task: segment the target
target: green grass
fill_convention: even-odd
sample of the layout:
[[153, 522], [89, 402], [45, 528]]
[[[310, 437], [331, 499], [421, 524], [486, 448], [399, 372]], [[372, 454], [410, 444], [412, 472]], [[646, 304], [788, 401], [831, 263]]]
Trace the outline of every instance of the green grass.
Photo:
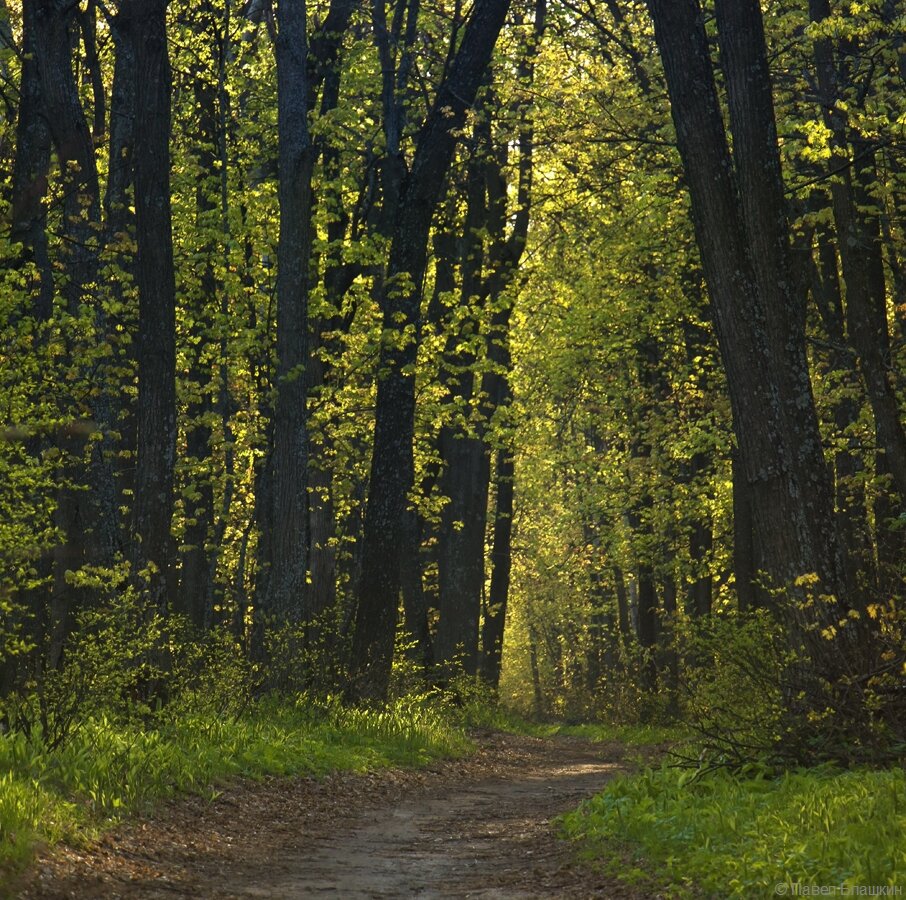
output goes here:
[[619, 725], [599, 723], [569, 724], [558, 722], [538, 722], [529, 720], [515, 711], [482, 698], [465, 706], [463, 716], [466, 724], [473, 727], [481, 727], [544, 738], [561, 736], [581, 738], [593, 742], [604, 742], [615, 741], [638, 747], [654, 746], [667, 743], [674, 744], [689, 739], [688, 730], [677, 726], [651, 725]]
[[590, 856], [611, 861], [610, 868], [628, 881], [643, 880], [675, 897], [769, 897], [785, 891], [794, 896], [796, 885], [895, 886], [906, 889], [906, 773], [902, 770], [839, 770], [824, 768], [792, 771], [775, 778], [756, 770], [741, 775], [718, 771], [696, 778], [688, 771], [664, 768], [613, 781], [604, 792], [560, 819], [566, 835], [583, 843]]
[[615, 741], [638, 747], [654, 746], [667, 743], [675, 743], [688, 737], [686, 731], [675, 726], [653, 725], [613, 725], [594, 723], [571, 725], [554, 723], [534, 726], [532, 733], [540, 737], [568, 736], [581, 738], [594, 742], [602, 742]]
[[435, 710], [416, 703], [400, 703], [386, 710], [347, 709], [338, 705], [327, 708], [263, 702], [236, 720], [198, 714], [170, 722], [162, 721], [151, 728], [118, 724], [102, 718], [85, 722], [62, 748], [48, 752], [38, 740], [27, 741], [22, 734], [0, 735], [0, 884], [28, 863], [37, 845], [62, 840], [82, 842], [125, 813], [140, 810], [156, 799], [182, 792], [213, 796], [217, 786], [234, 777], [316, 775], [338, 770], [363, 771], [392, 766], [419, 766], [437, 758], [465, 754], [470, 747], [462, 732]]

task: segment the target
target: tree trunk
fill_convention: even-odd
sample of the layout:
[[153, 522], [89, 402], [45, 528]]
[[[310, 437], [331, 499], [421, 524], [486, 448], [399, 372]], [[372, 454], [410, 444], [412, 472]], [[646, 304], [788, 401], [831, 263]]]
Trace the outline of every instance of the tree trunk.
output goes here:
[[482, 676], [495, 692], [499, 686], [512, 563], [512, 543], [515, 482], [514, 473], [514, 459], [511, 449], [506, 448], [497, 450], [495, 468], [495, 503], [491, 552], [491, 576], [487, 604], [485, 609], [482, 636]]
[[150, 607], [166, 613], [173, 581], [173, 544], [170, 531], [174, 502], [174, 470], [176, 437], [175, 354], [175, 291], [170, 194], [170, 158], [169, 153], [171, 82], [166, 29], [166, 0], [123, 0], [120, 13], [134, 52], [136, 82], [134, 148], [135, 222], [137, 250], [135, 278], [139, 296], [137, 454], [133, 526], [136, 539], [133, 552], [134, 576], [146, 579]]
[[36, 7], [35, 3], [25, 3], [23, 9], [22, 62], [16, 130], [16, 150], [12, 176], [10, 241], [21, 244], [23, 248], [17, 265], [34, 264], [38, 281], [31, 293], [34, 298], [30, 312], [38, 322], [48, 322], [52, 316], [54, 284], [52, 264], [49, 257], [47, 242], [47, 212], [45, 204], [51, 148], [51, 137], [47, 115], [43, 113], [43, 94], [35, 49]]
[[311, 216], [313, 205], [312, 180], [316, 153], [308, 128], [308, 104], [309, 98], [307, 16], [305, 0], [289, 0], [278, 7], [278, 35], [277, 40], [279, 183], [280, 226], [278, 252], [277, 299], [277, 389], [274, 413], [274, 445], [270, 456], [272, 509], [266, 525], [271, 531], [269, 542], [270, 555], [262, 564], [258, 603], [262, 626], [299, 622], [306, 618], [307, 600], [306, 576], [309, 547], [307, 387], [306, 378], [309, 355], [309, 330], [308, 313], [311, 284]]
[[[133, 163], [136, 89], [135, 54], [131, 38], [123, 24], [126, 18], [119, 12], [109, 23], [114, 45], [114, 68], [111, 94], [107, 181], [103, 204], [105, 221], [104, 233], [105, 263], [127, 275], [127, 279], [115, 277], [108, 280], [106, 290], [123, 311], [122, 315], [128, 333], [133, 333], [137, 324], [137, 311], [131, 302], [127, 305], [123, 282], [135, 276], [135, 260], [131, 249], [135, 234], [135, 218], [130, 195], [133, 184]], [[119, 439], [115, 442], [116, 460], [114, 465], [115, 489], [120, 504], [132, 503], [135, 486], [137, 450], [137, 413], [135, 397], [122, 391], [116, 402], [118, 417], [115, 427]], [[134, 380], [137, 368], [136, 346], [131, 340], [114, 344], [116, 363], [128, 373], [126, 380]], [[129, 539], [129, 521], [120, 516], [119, 527], [121, 544]]]
[[459, 314], [455, 318], [455, 333], [449, 335], [440, 375], [448, 390], [447, 404], [457, 419], [441, 427], [438, 446], [443, 465], [440, 481], [441, 492], [448, 500], [442, 511], [438, 543], [439, 585], [439, 618], [435, 645], [437, 662], [444, 666], [448, 676], [459, 670], [474, 676], [478, 665], [479, 622], [484, 581], [484, 556], [490, 470], [488, 451], [479, 435], [485, 430], [469, 420], [475, 388], [474, 332], [478, 329], [476, 306], [483, 305], [482, 265], [485, 259], [483, 233], [489, 224], [483, 156], [489, 152], [490, 133], [486, 108], [477, 112], [480, 119], [473, 131], [473, 147], [466, 174], [466, 214], [462, 229], [460, 263], [461, 276]]
[[[90, 303], [94, 304], [98, 345], [106, 344], [106, 318], [95, 295], [100, 261], [100, 190], [92, 136], [85, 116], [73, 70], [77, 10], [46, 0], [34, 3], [34, 53], [40, 78], [42, 113], [46, 115], [61, 174], [62, 190], [61, 254], [64, 276], [62, 291], [69, 314], [77, 318]], [[113, 420], [110, 387], [103, 376], [90, 406], [64, 392], [60, 398], [65, 423], [55, 439], [64, 456], [54, 520], [64, 540], [55, 548], [48, 664], [54, 669], [59, 663], [79, 591], [72, 584], [68, 574], [88, 562], [98, 565], [111, 565], [118, 547], [115, 492], [110, 443]], [[96, 360], [88, 358], [85, 349], [67, 342], [69, 376], [79, 375], [87, 381], [96, 376], [92, 371]], [[98, 430], [103, 437], [89, 446], [88, 475], [89, 490], [81, 489], [88, 438]], [[98, 366], [106, 374], [104, 364]]]
[[[196, 189], [196, 228], [208, 237], [195, 254], [202, 273], [187, 302], [192, 303], [187, 386], [185, 485], [182, 490], [186, 521], [181, 549], [179, 609], [200, 630], [210, 627], [213, 610], [213, 575], [209, 561], [214, 522], [214, 499], [211, 414], [214, 410], [212, 388], [218, 365], [211, 358], [209, 349], [214, 343], [212, 331], [213, 304], [225, 289], [217, 275], [215, 264], [220, 251], [213, 235], [219, 204], [219, 180], [215, 166], [222, 161], [217, 151], [220, 141], [225, 140], [218, 127], [218, 90], [200, 66], [195, 75], [193, 90], [198, 119], [196, 159], [200, 175]], [[210, 2], [203, 2], [195, 14], [198, 39], [211, 47], [218, 43], [216, 11]]]
[[870, 598], [877, 586], [865, 492], [865, 467], [859, 452], [858, 440], [851, 432], [858, 421], [864, 398], [851, 354], [845, 352], [846, 340], [843, 303], [839, 278], [837, 256], [832, 235], [827, 227], [817, 229], [817, 261], [813, 260], [811, 294], [817, 308], [829, 342], [829, 366], [848, 387], [833, 407], [834, 423], [839, 434], [847, 437], [845, 446], [837, 451], [834, 458], [835, 478], [835, 500], [845, 552], [845, 573], [850, 596]]
[[[712, 71], [702, 12], [696, 0], [648, 0], [665, 70], [679, 146], [692, 200], [693, 219], [713, 307], [715, 328], [727, 377], [740, 456], [740, 473], [746, 480], [751, 498], [756, 565], [769, 585], [800, 591], [803, 576], [817, 576], [819, 593], [844, 598], [843, 562], [835, 530], [830, 479], [823, 456], [806, 363], [801, 305], [793, 290], [771, 98], [760, 13], [753, 0], [718, 4], [724, 65], [729, 95], [742, 203], [738, 197]], [[841, 609], [826, 603], [817, 613], [824, 620], [839, 621]]]

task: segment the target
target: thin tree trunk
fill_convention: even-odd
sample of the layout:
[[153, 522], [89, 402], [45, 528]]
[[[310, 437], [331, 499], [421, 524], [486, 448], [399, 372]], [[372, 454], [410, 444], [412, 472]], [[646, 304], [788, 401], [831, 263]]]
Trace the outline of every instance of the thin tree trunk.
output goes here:
[[515, 480], [514, 475], [514, 458], [510, 449], [504, 448], [496, 452], [494, 481], [496, 501], [494, 511], [491, 553], [491, 576], [482, 632], [482, 674], [485, 681], [495, 692], [499, 685], [502, 662], [502, 653], [508, 604], [512, 562], [512, 542]]
[[[114, 68], [111, 94], [107, 181], [103, 204], [105, 223], [104, 231], [105, 263], [134, 279], [135, 262], [132, 249], [135, 232], [135, 218], [130, 197], [133, 180], [133, 162], [136, 88], [135, 55], [131, 37], [123, 26], [124, 16], [119, 12], [108, 23], [114, 42]], [[114, 473], [116, 494], [120, 504], [131, 503], [134, 496], [137, 453], [137, 411], [134, 396], [121, 391], [115, 405], [117, 411]], [[111, 297], [123, 311], [124, 326], [131, 333], [135, 331], [137, 311], [132, 303], [127, 304], [123, 278], [111, 278], [105, 286]], [[115, 341], [116, 364], [128, 373], [127, 380], [135, 379], [137, 368], [136, 346], [133, 341]], [[129, 523], [123, 516], [118, 521], [121, 544], [129, 538]]]

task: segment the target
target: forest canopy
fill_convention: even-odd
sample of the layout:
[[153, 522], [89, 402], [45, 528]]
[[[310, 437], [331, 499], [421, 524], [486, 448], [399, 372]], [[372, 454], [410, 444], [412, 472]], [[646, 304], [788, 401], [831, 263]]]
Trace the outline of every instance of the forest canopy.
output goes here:
[[542, 717], [696, 721], [709, 747], [736, 759], [760, 752], [799, 760], [891, 758], [906, 742], [906, 665], [902, 605], [906, 570], [906, 434], [902, 413], [906, 343], [906, 16], [896, 0], [472, 0], [194, 0], [0, 0], [0, 398], [0, 710], [5, 728], [65, 738], [78, 710], [153, 708], [200, 686], [256, 696], [280, 690], [375, 702], [412, 689], [486, 690]]

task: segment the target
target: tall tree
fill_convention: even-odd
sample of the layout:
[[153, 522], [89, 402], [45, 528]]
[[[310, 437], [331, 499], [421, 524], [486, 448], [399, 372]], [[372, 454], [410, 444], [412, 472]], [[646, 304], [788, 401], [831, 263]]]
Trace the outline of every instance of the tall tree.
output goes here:
[[280, 219], [277, 286], [277, 387], [274, 414], [274, 444], [271, 460], [272, 513], [267, 523], [269, 555], [260, 574], [259, 598], [261, 614], [281, 622], [301, 620], [304, 603], [308, 549], [308, 444], [306, 374], [309, 351], [308, 316], [311, 270], [311, 237], [312, 183], [315, 155], [308, 124], [309, 75], [307, 12], [305, 0], [289, 0], [278, 5], [276, 46], [278, 113], [278, 162]]
[[387, 338], [382, 342], [374, 440], [363, 537], [362, 567], [358, 589], [353, 652], [354, 692], [363, 697], [381, 697], [387, 694], [400, 595], [402, 528], [408, 493], [413, 481], [413, 446], [415, 399], [414, 369], [419, 341], [422, 285], [427, 263], [427, 246], [432, 218], [468, 108], [473, 103], [509, 7], [509, 0], [477, 0], [465, 27], [462, 41], [419, 133], [411, 168], [401, 182], [398, 208], [393, 222], [388, 272], [381, 302]]
[[[260, 620], [255, 622], [258, 636], [269, 617], [277, 624], [310, 620], [317, 611], [313, 600], [324, 592], [313, 593], [308, 586], [312, 538], [309, 494], [312, 480], [309, 465], [311, 438], [308, 417], [309, 379], [312, 373], [312, 343], [319, 339], [312, 335], [309, 311], [314, 273], [313, 249], [315, 198], [313, 178], [322, 147], [312, 137], [308, 118], [316, 108], [319, 90], [329, 81], [321, 97], [321, 115], [331, 112], [339, 101], [337, 59], [354, 6], [353, 0], [335, 0], [319, 29], [309, 38], [307, 4], [302, 0], [291, 0], [277, 7], [278, 196], [280, 211], [277, 284], [276, 393], [273, 415], [273, 444], [267, 460], [266, 488], [258, 590]], [[327, 536], [320, 532], [317, 539], [327, 541]]]
[[648, 0], [664, 67], [678, 140], [692, 202], [692, 211], [732, 405], [741, 466], [751, 490], [756, 563], [772, 587], [789, 588], [806, 575], [818, 577], [821, 592], [839, 598], [845, 591], [841, 553], [836, 534], [830, 480], [821, 445], [804, 347], [804, 317], [789, 262], [789, 240], [761, 13], [753, 2], [717, 3], [723, 65], [729, 94], [735, 168], [731, 161], [711, 65], [702, 9], [697, 0]]
[[166, 24], [167, 0], [121, 0], [119, 18], [134, 55], [135, 93], [134, 168], [136, 255], [135, 278], [139, 299], [138, 352], [137, 451], [133, 528], [135, 536], [133, 559], [136, 577], [146, 577], [151, 607], [165, 612], [168, 606], [168, 590], [174, 586], [174, 549], [170, 531], [174, 505], [174, 468], [176, 448], [175, 339], [175, 285], [170, 188], [171, 75]]

